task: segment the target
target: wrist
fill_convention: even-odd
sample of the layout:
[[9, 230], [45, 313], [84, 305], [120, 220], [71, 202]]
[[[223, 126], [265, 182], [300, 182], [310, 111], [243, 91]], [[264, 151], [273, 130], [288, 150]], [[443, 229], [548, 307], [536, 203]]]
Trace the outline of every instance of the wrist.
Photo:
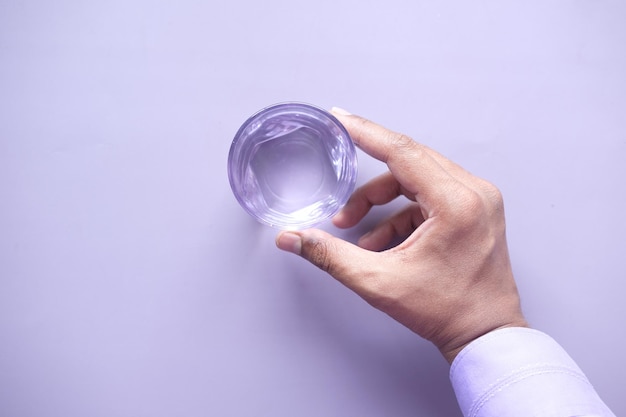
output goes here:
[[464, 342], [456, 343], [451, 343], [441, 347], [438, 349], [450, 365], [459, 353], [466, 347], [477, 339], [494, 331], [506, 328], [530, 328], [528, 322], [521, 316], [516, 318], [516, 319], [504, 324], [489, 329], [485, 331], [478, 332], [469, 337], [466, 337]]

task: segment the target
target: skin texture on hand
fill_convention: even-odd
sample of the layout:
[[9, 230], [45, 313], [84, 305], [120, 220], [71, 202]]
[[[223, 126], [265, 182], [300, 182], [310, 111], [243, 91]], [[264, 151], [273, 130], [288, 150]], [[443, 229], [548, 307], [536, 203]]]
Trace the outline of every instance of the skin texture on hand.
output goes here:
[[[344, 208], [332, 221], [337, 227], [346, 228], [356, 225], [374, 205], [385, 204], [402, 195], [410, 201], [406, 208], [379, 224], [359, 239], [355, 245], [316, 229], [280, 233], [275, 240], [279, 248], [299, 255], [327, 272], [376, 308], [386, 313], [419, 335], [433, 342], [450, 363], [464, 346], [482, 335], [498, 328], [528, 326], [521, 312], [519, 297], [512, 273], [506, 241], [504, 210], [501, 194], [495, 186], [471, 174], [434, 151], [404, 135], [386, 129], [372, 122], [339, 109], [333, 109], [333, 113], [344, 125], [358, 147], [371, 156], [387, 164], [389, 171], [372, 180], [355, 191]], [[393, 239], [404, 238], [401, 244], [383, 251]]]

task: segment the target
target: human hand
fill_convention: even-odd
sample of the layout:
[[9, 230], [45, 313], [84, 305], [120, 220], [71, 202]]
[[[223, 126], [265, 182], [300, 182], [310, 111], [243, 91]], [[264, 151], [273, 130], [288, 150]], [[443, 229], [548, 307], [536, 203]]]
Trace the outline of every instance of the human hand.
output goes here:
[[[433, 343], [450, 363], [461, 349], [476, 338], [498, 328], [528, 326], [521, 312], [519, 297], [511, 269], [505, 234], [505, 219], [501, 194], [495, 186], [471, 174], [434, 151], [404, 135], [390, 131], [372, 122], [333, 108], [333, 113], [344, 125], [358, 147], [371, 156], [386, 163], [389, 171], [357, 189], [341, 212], [332, 221], [337, 227], [346, 228], [356, 225], [374, 205], [386, 204], [401, 195], [412, 201], [406, 208], [378, 225], [359, 239], [358, 246], [316, 229], [281, 232], [275, 240], [279, 248], [299, 255], [324, 270], [375, 307]], [[391, 249], [381, 251], [396, 238], [407, 238]]]

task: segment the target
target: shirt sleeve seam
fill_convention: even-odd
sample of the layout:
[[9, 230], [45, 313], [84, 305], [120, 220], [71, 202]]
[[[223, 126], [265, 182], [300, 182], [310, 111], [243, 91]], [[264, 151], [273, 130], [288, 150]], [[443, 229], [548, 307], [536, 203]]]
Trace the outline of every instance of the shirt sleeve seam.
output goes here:
[[468, 416], [475, 417], [480, 410], [482, 408], [501, 391], [513, 385], [531, 377], [549, 374], [558, 374], [567, 375], [576, 378], [585, 383], [591, 385], [584, 375], [577, 371], [567, 367], [545, 364], [541, 365], [537, 364], [530, 367], [525, 367], [514, 371], [508, 376], [489, 386], [485, 392], [474, 403], [470, 409]]

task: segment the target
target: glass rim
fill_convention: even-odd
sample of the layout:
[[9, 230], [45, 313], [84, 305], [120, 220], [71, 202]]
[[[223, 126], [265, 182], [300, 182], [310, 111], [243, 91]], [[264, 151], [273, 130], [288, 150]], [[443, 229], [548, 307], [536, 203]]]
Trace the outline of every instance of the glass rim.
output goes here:
[[[356, 148], [347, 130], [339, 120], [328, 111], [317, 106], [302, 102], [281, 102], [264, 107], [246, 119], [239, 128], [232, 141], [228, 157], [228, 176], [231, 189], [238, 202], [247, 213], [257, 220], [264, 224], [282, 229], [303, 229], [320, 223], [335, 215], [345, 204], [354, 190], [356, 184], [357, 170], [357, 159]], [[308, 117], [315, 122], [339, 129], [340, 135], [333, 135], [347, 153], [343, 158], [344, 163], [340, 171], [341, 177], [338, 181], [339, 187], [329, 197], [334, 208], [325, 212], [323, 209], [319, 216], [315, 216], [304, 222], [300, 220], [289, 221], [288, 215], [275, 211], [275, 216], [264, 216], [252, 207], [244, 196], [241, 184], [242, 179], [247, 168], [247, 163], [241, 163], [242, 155], [251, 136], [249, 130], [253, 123], [266, 121], [286, 114], [291, 114], [295, 117]], [[266, 212], [272, 212], [271, 206]]]

